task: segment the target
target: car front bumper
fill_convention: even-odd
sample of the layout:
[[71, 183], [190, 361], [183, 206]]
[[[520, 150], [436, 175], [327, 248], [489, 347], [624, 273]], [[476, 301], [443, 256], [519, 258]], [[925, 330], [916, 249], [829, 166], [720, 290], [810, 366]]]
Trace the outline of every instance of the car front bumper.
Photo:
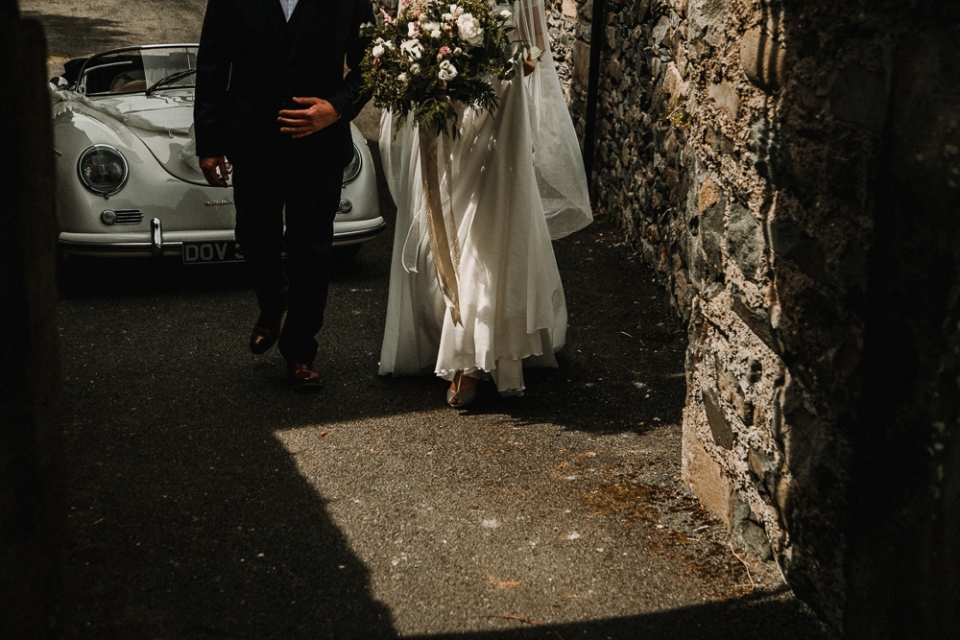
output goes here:
[[[203, 245], [219, 246], [227, 244], [236, 245], [233, 230], [164, 232], [159, 218], [152, 218], [149, 232], [90, 233], [60, 232], [57, 243], [62, 254], [71, 256], [136, 257], [167, 257], [184, 256], [184, 247]], [[333, 247], [359, 244], [377, 236], [386, 229], [386, 222], [380, 216], [368, 220], [335, 222]], [[189, 263], [228, 261], [221, 258], [215, 250], [208, 259], [184, 260]]]

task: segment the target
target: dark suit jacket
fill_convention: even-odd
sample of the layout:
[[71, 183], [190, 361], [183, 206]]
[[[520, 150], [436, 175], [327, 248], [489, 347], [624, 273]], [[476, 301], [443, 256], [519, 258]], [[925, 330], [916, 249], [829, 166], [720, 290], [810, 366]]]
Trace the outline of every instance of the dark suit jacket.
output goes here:
[[[226, 156], [236, 162], [256, 162], [267, 151], [276, 151], [282, 144], [285, 151], [316, 153], [318, 158], [343, 167], [352, 156], [352, 143], [348, 124], [370, 97], [361, 90], [362, 79], [358, 68], [368, 42], [359, 36], [360, 24], [374, 21], [370, 0], [300, 0], [290, 24], [285, 19], [279, 0], [208, 0], [200, 42], [194, 115], [198, 157]], [[322, 98], [330, 102], [342, 116], [339, 122], [311, 135], [291, 142], [289, 136], [279, 134], [278, 111], [285, 108], [304, 108], [291, 102], [293, 96]], [[344, 76], [344, 63], [351, 71]]]

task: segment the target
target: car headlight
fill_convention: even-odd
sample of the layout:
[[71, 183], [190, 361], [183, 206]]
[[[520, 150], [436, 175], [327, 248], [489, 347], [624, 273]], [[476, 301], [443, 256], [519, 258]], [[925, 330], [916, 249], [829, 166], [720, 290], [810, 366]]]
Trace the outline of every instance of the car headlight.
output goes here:
[[112, 146], [103, 144], [99, 144], [89, 147], [81, 155], [78, 162], [78, 176], [83, 185], [90, 191], [99, 195], [108, 196], [116, 193], [122, 189], [126, 182], [129, 174], [128, 164], [122, 153]]
[[357, 178], [362, 168], [362, 161], [360, 152], [356, 145], [353, 145], [353, 156], [351, 160], [344, 170], [343, 177], [343, 184], [348, 184]]

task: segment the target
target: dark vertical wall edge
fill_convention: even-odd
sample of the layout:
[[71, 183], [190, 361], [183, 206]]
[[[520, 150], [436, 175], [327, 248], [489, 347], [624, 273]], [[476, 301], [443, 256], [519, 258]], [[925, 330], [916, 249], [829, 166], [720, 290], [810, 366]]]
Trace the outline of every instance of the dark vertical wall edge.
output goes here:
[[5, 248], [0, 253], [0, 322], [6, 338], [0, 341], [0, 503], [0, 637], [22, 640], [58, 638], [64, 633], [62, 561], [64, 514], [60, 426], [56, 406], [60, 384], [56, 320], [57, 291], [55, 273], [56, 234], [50, 101], [46, 80], [46, 44], [42, 27], [37, 22], [18, 19], [16, 3], [4, 2], [0, 14], [0, 55], [6, 63], [7, 82], [0, 108], [0, 189], [5, 198], [0, 213]]
[[594, 0], [591, 28], [591, 40], [588, 83], [583, 148], [583, 157], [586, 174], [591, 185], [591, 192], [594, 192], [592, 176], [596, 139], [596, 124], [599, 98], [600, 68], [604, 45], [604, 31], [603, 26], [606, 20], [606, 0]]

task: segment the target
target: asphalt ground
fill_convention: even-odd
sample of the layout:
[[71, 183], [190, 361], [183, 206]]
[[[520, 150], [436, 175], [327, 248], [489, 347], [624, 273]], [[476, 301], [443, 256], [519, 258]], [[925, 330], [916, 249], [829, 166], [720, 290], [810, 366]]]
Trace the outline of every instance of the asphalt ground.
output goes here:
[[[318, 365], [326, 386], [318, 396], [294, 396], [285, 385], [283, 361], [275, 350], [255, 357], [245, 347], [256, 309], [243, 265], [185, 267], [173, 261], [69, 261], [62, 274], [59, 315], [69, 536], [66, 557], [69, 638], [450, 638], [508, 640], [524, 638], [676, 639], [825, 637], [813, 616], [786, 588], [775, 565], [730, 546], [724, 525], [705, 511], [679, 479], [685, 336], [665, 293], [650, 269], [619, 243], [609, 221], [602, 220], [555, 245], [570, 310], [570, 329], [558, 370], [527, 372], [527, 395], [503, 400], [487, 385], [468, 411], [451, 410], [443, 402], [445, 384], [431, 377], [380, 378], [376, 368], [385, 313], [392, 229], [337, 265]], [[61, 61], [113, 45], [196, 40], [203, 2], [86, 2], [20, 2], [22, 12], [47, 26], [53, 73]], [[368, 108], [359, 121], [366, 136], [376, 138], [377, 112]], [[383, 212], [392, 224], [395, 209], [382, 189]]]
[[729, 546], [725, 527], [703, 510], [679, 479], [684, 339], [661, 290], [600, 223], [556, 247], [570, 302], [570, 337], [557, 370], [529, 372], [527, 396], [501, 400], [489, 386], [468, 411], [454, 411], [443, 404], [444, 384], [431, 377], [380, 378], [375, 371], [386, 298], [389, 236], [371, 242], [353, 262], [343, 263], [332, 286], [328, 325], [321, 334], [322, 394], [310, 397], [294, 396], [285, 385], [283, 361], [274, 350], [259, 358], [248, 353], [245, 342], [255, 311], [242, 268], [184, 267], [175, 263], [69, 264], [60, 311], [70, 538], [67, 552], [72, 638], [376, 638], [767, 638], [772, 631], [785, 638], [820, 638], [817, 624], [784, 586], [774, 566]]

